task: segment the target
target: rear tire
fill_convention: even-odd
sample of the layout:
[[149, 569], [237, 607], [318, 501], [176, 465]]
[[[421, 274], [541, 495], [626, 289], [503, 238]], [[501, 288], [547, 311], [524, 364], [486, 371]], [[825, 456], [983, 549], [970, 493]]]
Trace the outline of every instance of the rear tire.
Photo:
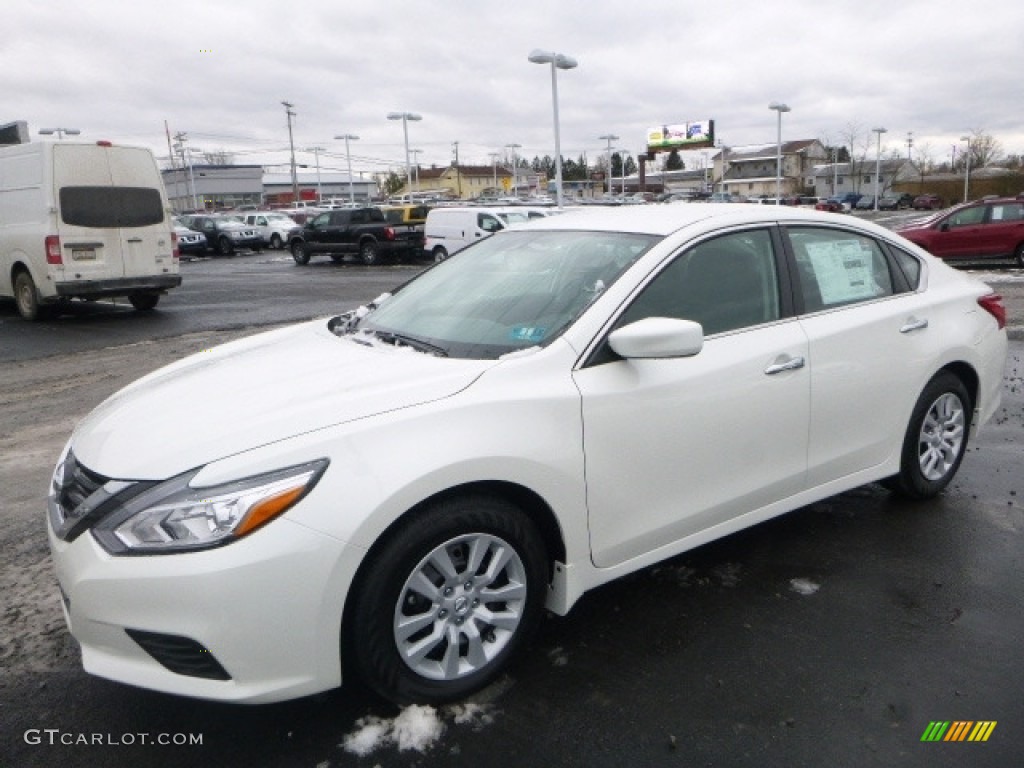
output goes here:
[[360, 246], [359, 255], [364, 265], [371, 266], [375, 264], [379, 261], [379, 257], [376, 245], [374, 242], [368, 240], [363, 242]]
[[22, 269], [16, 274], [14, 282], [14, 295], [19, 313], [24, 320], [33, 321], [45, 319], [51, 315], [50, 308], [43, 304], [40, 297], [36, 286], [29, 272]]
[[303, 241], [297, 241], [292, 243], [291, 247], [291, 251], [294, 261], [299, 265], [307, 265], [310, 259], [310, 254]]
[[1016, 248], [1014, 256], [1016, 263], [1017, 267], [1024, 269], [1024, 243], [1022, 243]]
[[228, 256], [232, 254], [234, 250], [234, 247], [231, 239], [225, 236], [221, 236], [217, 242], [217, 252], [223, 256]]
[[276, 250], [280, 250], [284, 248], [284, 243], [281, 237], [278, 233], [273, 233], [271, 237], [270, 243], [270, 247]]
[[154, 309], [157, 305], [160, 298], [160, 294], [152, 293], [137, 293], [129, 296], [129, 301], [136, 310], [141, 311], [149, 311]]
[[966, 451], [973, 408], [968, 391], [961, 379], [949, 372], [942, 372], [934, 377], [924, 389], [915, 406], [906, 432], [902, 449], [900, 474], [883, 481], [886, 487], [908, 498], [925, 499], [933, 497], [942, 491], [953, 479]]
[[407, 521], [367, 560], [368, 568], [360, 577], [348, 615], [343, 656], [353, 661], [361, 678], [382, 696], [400, 705], [413, 702], [442, 703], [460, 699], [493, 681], [533, 632], [541, 615], [547, 584], [547, 557], [540, 536], [532, 522], [514, 505], [501, 497], [477, 495], [439, 501]]

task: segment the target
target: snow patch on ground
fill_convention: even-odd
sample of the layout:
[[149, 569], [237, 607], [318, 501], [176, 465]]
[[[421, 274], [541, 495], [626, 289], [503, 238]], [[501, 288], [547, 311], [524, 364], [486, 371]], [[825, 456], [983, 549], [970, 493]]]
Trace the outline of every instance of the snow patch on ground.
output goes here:
[[422, 753], [428, 751], [443, 735], [447, 727], [446, 722], [478, 731], [494, 722], [494, 714], [487, 704], [473, 701], [451, 705], [441, 710], [428, 706], [412, 705], [403, 709], [395, 718], [386, 719], [371, 715], [357, 720], [354, 731], [347, 735], [340, 746], [347, 752], [364, 757], [380, 749], [394, 746], [399, 752], [412, 750]]
[[814, 582], [809, 579], [803, 578], [795, 578], [790, 580], [790, 587], [792, 591], [802, 595], [812, 595], [820, 589], [820, 584]]

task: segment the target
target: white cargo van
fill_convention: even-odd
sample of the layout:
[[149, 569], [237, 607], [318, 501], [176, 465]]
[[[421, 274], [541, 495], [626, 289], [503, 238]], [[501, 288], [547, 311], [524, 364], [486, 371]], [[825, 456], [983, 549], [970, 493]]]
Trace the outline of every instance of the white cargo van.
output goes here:
[[436, 261], [441, 261], [469, 245], [493, 233], [506, 227], [496, 209], [472, 207], [437, 207], [430, 210], [427, 216], [424, 233], [425, 237], [424, 248]]
[[109, 143], [39, 142], [0, 146], [0, 297], [14, 297], [20, 314], [29, 321], [48, 315], [69, 300], [125, 296], [139, 310], [152, 310], [165, 290], [180, 285], [179, 260], [164, 187], [152, 152], [146, 148], [114, 146]]

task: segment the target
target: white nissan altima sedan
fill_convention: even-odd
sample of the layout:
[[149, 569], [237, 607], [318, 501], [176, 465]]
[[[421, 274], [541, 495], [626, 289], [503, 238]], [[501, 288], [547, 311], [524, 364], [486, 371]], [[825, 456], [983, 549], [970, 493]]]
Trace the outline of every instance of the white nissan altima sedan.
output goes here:
[[1006, 350], [1005, 308], [988, 287], [944, 265], [899, 236], [869, 223], [784, 207], [709, 204], [580, 210], [495, 234], [356, 312], [254, 336], [195, 355], [147, 376], [109, 398], [78, 425], [57, 464], [48, 503], [49, 537], [67, 620], [88, 672], [139, 686], [208, 699], [267, 703], [334, 688], [352, 671], [393, 702], [441, 702], [459, 698], [491, 681], [524, 643], [545, 608], [564, 615], [584, 592], [619, 576], [836, 493], [876, 480], [911, 498], [940, 493], [958, 470], [971, 434], [992, 415], [999, 401]]

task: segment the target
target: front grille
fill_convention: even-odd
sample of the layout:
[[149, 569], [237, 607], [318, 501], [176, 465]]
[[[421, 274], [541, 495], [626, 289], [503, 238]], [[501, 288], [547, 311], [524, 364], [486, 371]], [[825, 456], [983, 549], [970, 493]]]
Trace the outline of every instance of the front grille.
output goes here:
[[158, 662], [167, 669], [177, 674], [201, 678], [226, 681], [232, 678], [211, 652], [193, 639], [181, 636], [149, 632], [126, 628], [125, 632], [141, 647]]
[[73, 453], [69, 451], [61, 469], [56, 473], [49, 499], [49, 509], [52, 526], [56, 535], [63, 540], [71, 541], [101, 519], [153, 485], [155, 483], [115, 480], [104, 476], [85, 467], [79, 463]]

